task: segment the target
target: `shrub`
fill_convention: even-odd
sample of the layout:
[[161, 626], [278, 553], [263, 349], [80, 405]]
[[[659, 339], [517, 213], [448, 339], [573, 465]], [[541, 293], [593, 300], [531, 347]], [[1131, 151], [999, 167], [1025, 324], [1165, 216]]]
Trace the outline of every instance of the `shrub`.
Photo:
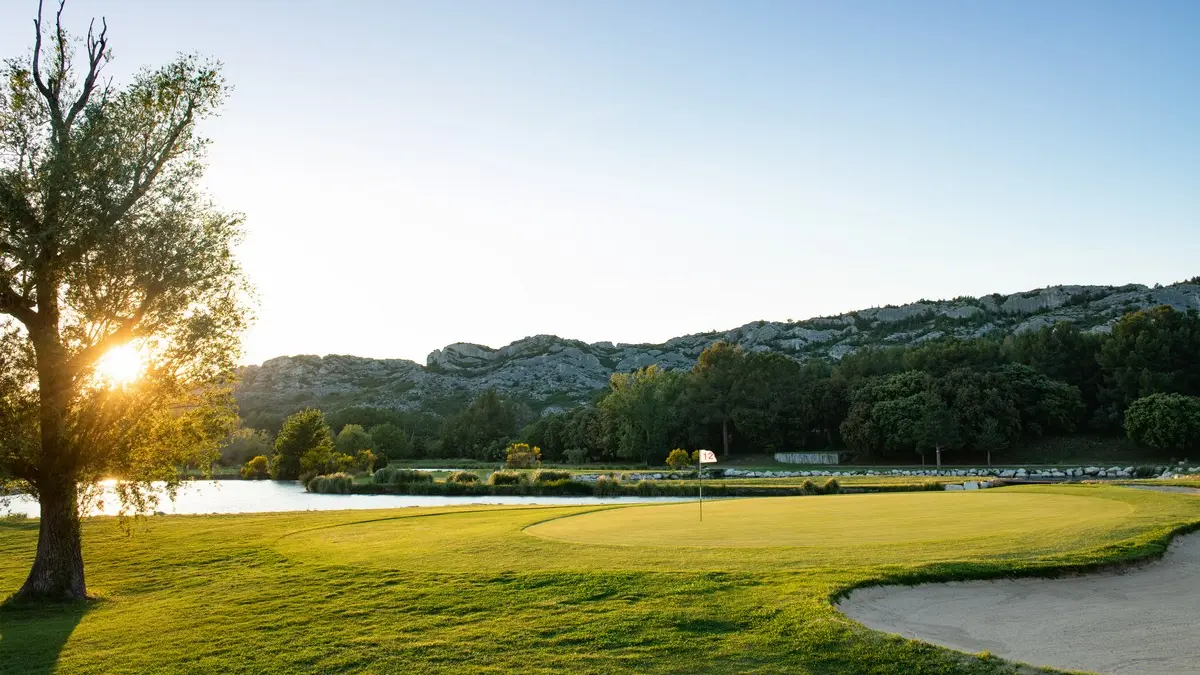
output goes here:
[[505, 464], [506, 468], [533, 468], [540, 464], [541, 449], [535, 446], [531, 447], [528, 443], [511, 443], [506, 450], [506, 460]]
[[622, 494], [622, 485], [619, 479], [606, 475], [599, 475], [594, 484], [594, 494], [597, 496], [613, 496]]
[[491, 485], [519, 485], [523, 482], [521, 473], [514, 471], [502, 471], [493, 472], [489, 477], [487, 482]]
[[638, 496], [655, 496], [661, 493], [654, 480], [641, 480], [636, 484], [635, 489]]
[[354, 466], [362, 471], [369, 472], [386, 465], [386, 458], [383, 458], [383, 465], [377, 467], [376, 464], [381, 460], [381, 456], [375, 454], [371, 449], [363, 449], [356, 452], [353, 459]]
[[690, 466], [692, 462], [691, 457], [687, 451], [679, 448], [675, 448], [669, 453], [666, 459], [666, 465], [675, 470], [679, 470], [684, 468]]
[[1133, 476], [1137, 478], [1150, 478], [1158, 476], [1160, 472], [1157, 469], [1157, 467], [1149, 466], [1138, 466], [1134, 468]]
[[817, 494], [818, 490], [817, 487], [813, 481], [809, 479], [805, 479], [801, 485], [801, 489], [804, 494]]
[[544, 483], [560, 481], [566, 481], [571, 479], [571, 475], [570, 471], [563, 470], [543, 469], [539, 469], [532, 474], [532, 481], [535, 483]]
[[350, 494], [354, 478], [348, 474], [339, 472], [334, 474], [317, 476], [313, 478], [305, 485], [308, 492], [317, 493]]
[[373, 475], [373, 481], [377, 484], [399, 484], [432, 483], [433, 479], [432, 473], [409, 469], [385, 467], [376, 471]]
[[463, 484], [474, 484], [479, 482], [480, 478], [476, 473], [468, 471], [463, 471], [459, 470], [451, 473], [446, 480], [448, 483]]
[[572, 448], [564, 451], [563, 455], [566, 462], [571, 465], [582, 465], [586, 463], [588, 454], [586, 449], [580, 448]]
[[249, 480], [259, 480], [269, 478], [270, 468], [269, 460], [264, 455], [258, 455], [247, 462], [240, 470], [241, 478]]
[[840, 491], [840, 485], [835, 478], [829, 478], [820, 489], [821, 493], [826, 495], [833, 494], [838, 494]]

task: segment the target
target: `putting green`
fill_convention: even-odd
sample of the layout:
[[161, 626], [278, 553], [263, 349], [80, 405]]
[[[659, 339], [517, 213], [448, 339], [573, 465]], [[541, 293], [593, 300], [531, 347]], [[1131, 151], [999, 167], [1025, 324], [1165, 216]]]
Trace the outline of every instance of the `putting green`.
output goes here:
[[757, 572], [835, 566], [841, 569], [877, 565], [1001, 559], [1030, 559], [1067, 550], [1084, 550], [1145, 530], [1147, 513], [1138, 507], [1140, 495], [1131, 490], [1039, 487], [966, 492], [930, 492], [738, 499], [705, 502], [705, 522], [699, 523], [697, 503], [588, 507], [475, 507], [432, 512], [413, 510], [397, 515], [293, 531], [277, 539], [273, 548], [290, 559], [380, 569], [439, 572], [575, 571], [689, 569]]
[[704, 504], [704, 520], [700, 523], [698, 504], [688, 503], [603, 511], [564, 517], [534, 525], [525, 530], [529, 535], [576, 543], [648, 547], [793, 547], [800, 546], [843, 547], [974, 539], [982, 535], [989, 537], [1020, 537], [1032, 531], [1050, 529], [1085, 530], [1098, 524], [1105, 526], [1133, 511], [1131, 506], [1111, 500], [1076, 496], [987, 492], [932, 493], [905, 493], [712, 501]]

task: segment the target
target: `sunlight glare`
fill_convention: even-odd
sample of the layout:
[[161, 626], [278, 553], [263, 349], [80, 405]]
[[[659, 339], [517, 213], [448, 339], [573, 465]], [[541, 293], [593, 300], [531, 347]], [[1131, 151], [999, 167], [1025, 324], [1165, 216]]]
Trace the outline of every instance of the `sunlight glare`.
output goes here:
[[145, 364], [144, 358], [140, 351], [132, 343], [110, 349], [96, 364], [96, 373], [103, 381], [115, 386], [122, 386], [127, 385], [138, 379], [144, 370]]

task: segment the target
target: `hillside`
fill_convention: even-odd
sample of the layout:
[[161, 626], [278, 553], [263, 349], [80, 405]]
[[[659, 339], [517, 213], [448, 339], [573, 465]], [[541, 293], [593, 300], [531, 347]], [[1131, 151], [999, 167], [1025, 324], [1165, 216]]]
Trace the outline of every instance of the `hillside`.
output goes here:
[[653, 364], [669, 369], [689, 369], [706, 346], [723, 339], [748, 349], [777, 351], [801, 360], [821, 358], [836, 360], [867, 345], [910, 345], [950, 336], [969, 339], [997, 332], [1018, 333], [1069, 320], [1089, 331], [1106, 332], [1117, 318], [1130, 311], [1165, 304], [1181, 310], [1200, 308], [1200, 278], [1168, 286], [1057, 286], [1004, 296], [997, 294], [874, 308], [796, 322], [757, 321], [727, 331], [685, 335], [660, 344], [586, 343], [550, 335], [528, 337], [498, 349], [458, 342], [430, 353], [424, 366], [403, 359], [373, 359], [341, 355], [280, 357], [244, 369], [238, 396], [244, 414], [282, 415], [308, 405], [334, 410], [350, 405], [366, 405], [408, 410], [444, 410], [468, 400], [488, 388], [529, 403], [535, 409], [559, 408], [586, 401], [598, 389], [604, 388], [611, 374]]

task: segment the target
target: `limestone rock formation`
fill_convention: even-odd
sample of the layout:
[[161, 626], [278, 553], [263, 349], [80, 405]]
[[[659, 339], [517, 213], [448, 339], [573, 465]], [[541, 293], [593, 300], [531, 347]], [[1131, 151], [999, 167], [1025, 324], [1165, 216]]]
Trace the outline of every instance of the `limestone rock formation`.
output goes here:
[[660, 344], [586, 343], [546, 334], [528, 337], [498, 349], [459, 342], [431, 352], [423, 366], [408, 360], [363, 358], [345, 355], [280, 357], [244, 369], [238, 397], [245, 409], [286, 413], [309, 404], [331, 410], [354, 404], [413, 410], [439, 401], [462, 402], [489, 388], [525, 401], [537, 410], [558, 409], [584, 402], [606, 385], [611, 374], [654, 364], [667, 369], [690, 369], [705, 347], [722, 340], [739, 344], [746, 350], [780, 352], [800, 360], [823, 358], [837, 360], [864, 346], [915, 344], [948, 336], [971, 338], [995, 332], [1017, 333], [1067, 320], [1091, 331], [1109, 331], [1113, 322], [1129, 311], [1165, 304], [1181, 310], [1200, 309], [1200, 284], [1188, 282], [1164, 287], [1126, 286], [1057, 286], [1004, 296], [965, 297], [876, 308], [796, 322], [755, 322], [726, 331], [681, 336]]

